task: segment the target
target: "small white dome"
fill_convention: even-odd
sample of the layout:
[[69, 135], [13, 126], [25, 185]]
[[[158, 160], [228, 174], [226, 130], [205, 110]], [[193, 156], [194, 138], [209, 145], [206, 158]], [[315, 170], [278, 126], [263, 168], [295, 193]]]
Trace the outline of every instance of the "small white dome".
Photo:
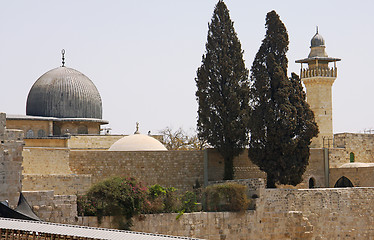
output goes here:
[[165, 147], [161, 142], [154, 138], [150, 136], [142, 134], [133, 134], [135, 135], [126, 136], [115, 142], [109, 149], [109, 151], [168, 151]]

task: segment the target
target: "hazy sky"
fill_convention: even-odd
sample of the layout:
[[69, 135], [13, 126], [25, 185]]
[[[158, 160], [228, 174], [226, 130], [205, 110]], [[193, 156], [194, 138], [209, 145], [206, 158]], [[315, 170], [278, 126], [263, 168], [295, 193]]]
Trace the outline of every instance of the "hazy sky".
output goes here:
[[[97, 87], [101, 95], [103, 103], [103, 118], [109, 121], [114, 133], [132, 134], [135, 129], [135, 122], [140, 122], [140, 132], [147, 133], [150, 129], [154, 134], [167, 126], [175, 128], [182, 127], [187, 130], [196, 128], [197, 106], [195, 95], [196, 87], [194, 79], [204, 53], [208, 26], [217, 0], [155, 0], [119, 1], [67, 0], [62, 1], [38, 0], [10, 1], [0, 0], [0, 111], [10, 114], [25, 114], [25, 106], [28, 93], [34, 82], [47, 71], [61, 65], [61, 48], [66, 50], [66, 65], [83, 73], [91, 79]], [[226, 0], [234, 26], [242, 45], [246, 66], [250, 69], [255, 55], [265, 34], [265, 17], [267, 12], [274, 10], [279, 14], [289, 33], [290, 43], [288, 56], [289, 62], [289, 74], [293, 71], [299, 74], [300, 67], [294, 60], [305, 58], [309, 53], [310, 41], [318, 24], [320, 34], [325, 38], [327, 55], [343, 59], [338, 64], [338, 77], [333, 86], [333, 110], [334, 132], [358, 132], [368, 129], [374, 128], [374, 112], [371, 108], [374, 96], [373, 62], [374, 52], [374, 1], [315, 0], [311, 1], [268, 1]]]

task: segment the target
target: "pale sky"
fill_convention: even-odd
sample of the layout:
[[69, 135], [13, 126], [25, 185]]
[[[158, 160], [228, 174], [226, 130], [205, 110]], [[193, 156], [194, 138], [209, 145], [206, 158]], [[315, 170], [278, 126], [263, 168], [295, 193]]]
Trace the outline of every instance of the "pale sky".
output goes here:
[[[197, 110], [195, 77], [197, 68], [201, 65], [201, 58], [204, 53], [208, 27], [217, 0], [155, 0], [119, 1], [69, 0], [60, 1], [40, 0], [7, 1], [0, 0], [0, 112], [11, 114], [25, 114], [27, 95], [34, 82], [44, 73], [61, 65], [61, 48], [66, 50], [66, 66], [76, 69], [90, 78], [98, 88], [103, 102], [103, 118], [109, 121], [113, 133], [130, 134], [134, 133], [136, 121], [140, 122], [140, 131], [145, 134], [150, 130], [155, 133], [168, 126], [187, 130], [196, 128]], [[365, 129], [374, 129], [374, 112], [371, 108], [374, 96], [373, 58], [374, 54], [374, 1], [344, 1], [340, 0], [288, 1], [270, 0], [264, 1], [226, 0], [234, 26], [242, 45], [246, 65], [249, 70], [265, 33], [265, 17], [268, 11], [274, 10], [279, 14], [288, 31], [290, 42], [288, 55], [289, 65], [289, 75], [293, 71], [299, 74], [300, 67], [294, 60], [305, 58], [309, 53], [310, 41], [318, 24], [320, 34], [325, 38], [327, 55], [343, 59], [338, 64], [338, 77], [333, 86], [333, 110], [334, 132], [361, 132]]]

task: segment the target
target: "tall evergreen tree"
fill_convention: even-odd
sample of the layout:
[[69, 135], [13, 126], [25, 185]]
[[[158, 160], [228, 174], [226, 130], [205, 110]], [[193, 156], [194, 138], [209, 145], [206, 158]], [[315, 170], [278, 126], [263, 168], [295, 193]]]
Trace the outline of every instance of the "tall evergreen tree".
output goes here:
[[248, 152], [250, 159], [264, 171], [267, 173], [267, 187], [275, 187], [275, 183], [296, 185], [302, 181], [302, 176], [308, 164], [309, 154], [309, 146], [311, 139], [318, 134], [318, 128], [314, 120], [314, 115], [306, 101], [304, 92], [299, 78], [296, 74], [292, 73], [291, 79], [287, 77], [287, 73], [288, 61], [286, 55], [289, 43], [287, 31], [284, 25], [275, 11], [270, 11], [266, 17], [266, 35], [252, 65], [251, 72], [250, 100], [251, 104], [251, 115], [249, 123], [250, 139]]
[[209, 28], [206, 46], [206, 51], [202, 58], [202, 65], [198, 68], [196, 81], [197, 87], [196, 95], [198, 103], [198, 124], [197, 122], [198, 135], [201, 139], [205, 140], [212, 146], [216, 148], [223, 157], [225, 166], [224, 179], [233, 179], [233, 159], [241, 153], [248, 142], [247, 128], [248, 124], [248, 104], [249, 96], [248, 71], [245, 67], [241, 45], [236, 33], [229, 15], [229, 11], [224, 2], [220, 0], [215, 7], [212, 19]]

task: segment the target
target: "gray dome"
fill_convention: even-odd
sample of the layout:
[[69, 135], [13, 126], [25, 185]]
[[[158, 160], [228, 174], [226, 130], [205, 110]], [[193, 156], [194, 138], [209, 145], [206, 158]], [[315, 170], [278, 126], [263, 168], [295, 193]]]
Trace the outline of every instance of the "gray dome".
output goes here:
[[28, 95], [26, 107], [26, 115], [63, 118], [91, 118], [102, 119], [102, 103], [100, 95], [96, 87], [88, 77], [76, 70], [65, 67], [58, 67], [47, 72], [40, 77], [33, 85]]
[[317, 32], [313, 37], [311, 40], [311, 47], [325, 46], [325, 41], [321, 35]]

